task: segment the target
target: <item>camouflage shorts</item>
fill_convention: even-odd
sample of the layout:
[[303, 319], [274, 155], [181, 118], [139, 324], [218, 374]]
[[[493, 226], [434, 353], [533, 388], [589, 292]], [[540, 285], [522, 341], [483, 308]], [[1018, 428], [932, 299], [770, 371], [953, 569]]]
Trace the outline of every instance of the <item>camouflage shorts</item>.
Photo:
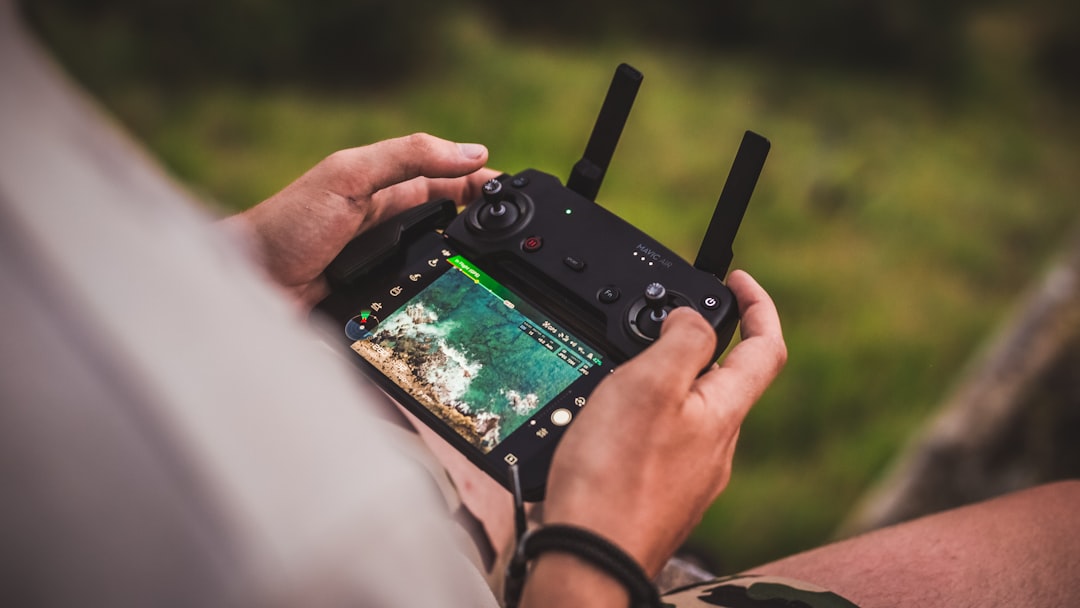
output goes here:
[[662, 596], [662, 605], [673, 608], [702, 608], [710, 606], [719, 606], [725, 608], [859, 608], [855, 604], [833, 593], [800, 581], [778, 577], [751, 575], [737, 575], [716, 579], [673, 590]]

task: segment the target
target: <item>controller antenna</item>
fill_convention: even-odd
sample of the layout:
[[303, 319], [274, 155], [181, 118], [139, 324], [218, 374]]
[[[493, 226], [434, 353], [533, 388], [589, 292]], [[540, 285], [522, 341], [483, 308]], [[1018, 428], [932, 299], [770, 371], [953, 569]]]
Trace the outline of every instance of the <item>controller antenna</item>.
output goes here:
[[694, 264], [695, 268], [708, 272], [721, 279], [725, 277], [733, 257], [732, 245], [771, 147], [769, 140], [751, 131], [746, 131], [731, 168]]
[[582, 158], [575, 164], [567, 183], [568, 188], [590, 200], [595, 200], [643, 78], [642, 73], [624, 62], [616, 70]]

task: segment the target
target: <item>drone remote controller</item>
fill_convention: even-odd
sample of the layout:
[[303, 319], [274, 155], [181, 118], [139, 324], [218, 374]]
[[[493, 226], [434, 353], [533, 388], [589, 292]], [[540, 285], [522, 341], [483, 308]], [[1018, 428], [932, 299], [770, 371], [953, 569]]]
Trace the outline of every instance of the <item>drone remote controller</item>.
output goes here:
[[697, 310], [715, 328], [718, 356], [729, 343], [739, 320], [737, 301], [722, 281], [732, 258], [731, 246], [769, 151], [769, 141], [747, 130], [693, 266], [652, 238], [594, 202], [643, 76], [626, 64], [618, 66], [583, 158], [576, 163], [565, 186], [554, 176], [532, 169], [491, 180], [460, 215], [452, 201], [435, 200], [397, 216], [352, 241], [326, 270], [334, 290], [316, 309], [343, 327], [343, 342], [355, 363], [385, 391], [507, 488], [510, 484], [506, 465], [517, 465], [526, 499], [542, 500], [551, 458], [558, 441], [604, 375], [654, 342], [671, 309], [685, 306]]

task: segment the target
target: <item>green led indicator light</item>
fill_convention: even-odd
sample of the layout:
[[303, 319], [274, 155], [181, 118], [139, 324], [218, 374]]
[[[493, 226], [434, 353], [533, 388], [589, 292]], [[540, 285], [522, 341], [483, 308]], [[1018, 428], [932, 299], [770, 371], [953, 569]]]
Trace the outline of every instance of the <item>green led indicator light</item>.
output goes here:
[[569, 208], [565, 210], [565, 214], [567, 215], [571, 215], [572, 213], [572, 209], [569, 209]]

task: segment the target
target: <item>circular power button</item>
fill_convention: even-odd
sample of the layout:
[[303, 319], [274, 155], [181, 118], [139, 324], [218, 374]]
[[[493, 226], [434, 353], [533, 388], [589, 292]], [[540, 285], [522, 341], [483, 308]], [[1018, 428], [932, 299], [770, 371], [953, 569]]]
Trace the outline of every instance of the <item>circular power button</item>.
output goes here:
[[539, 250], [543, 244], [542, 238], [538, 236], [531, 236], [526, 238], [522, 242], [522, 249], [526, 252], [534, 252]]
[[702, 303], [703, 307], [709, 310], [713, 310], [719, 307], [720, 303], [719, 298], [710, 295], [703, 298]]
[[551, 422], [557, 426], [564, 426], [570, 423], [573, 416], [572, 412], [569, 409], [561, 408], [552, 412], [551, 417]]

